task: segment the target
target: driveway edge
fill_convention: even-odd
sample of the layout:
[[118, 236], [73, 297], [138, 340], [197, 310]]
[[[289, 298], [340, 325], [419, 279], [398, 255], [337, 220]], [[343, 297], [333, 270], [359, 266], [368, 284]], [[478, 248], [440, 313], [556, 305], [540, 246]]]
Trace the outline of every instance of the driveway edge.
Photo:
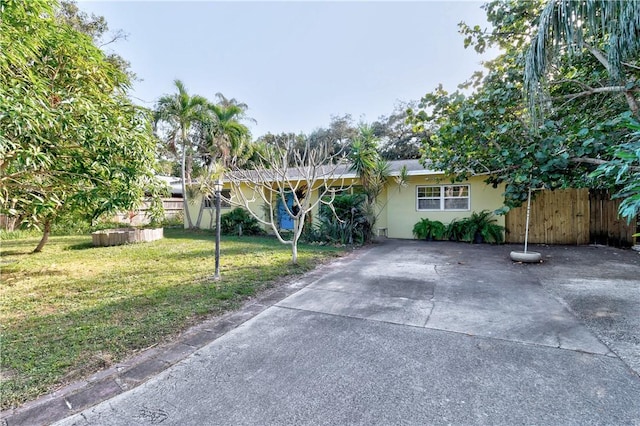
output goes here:
[[338, 258], [322, 264], [300, 276], [289, 277], [258, 296], [246, 301], [237, 309], [207, 320], [188, 329], [171, 342], [156, 345], [142, 351], [130, 358], [94, 374], [88, 378], [71, 383], [58, 390], [40, 397], [19, 407], [0, 412], [0, 426], [27, 425], [48, 425], [63, 419], [142, 384], [152, 377], [183, 360], [201, 348], [211, 343], [287, 297], [321, 278], [334, 263], [352, 259], [366, 252], [371, 246], [356, 249]]

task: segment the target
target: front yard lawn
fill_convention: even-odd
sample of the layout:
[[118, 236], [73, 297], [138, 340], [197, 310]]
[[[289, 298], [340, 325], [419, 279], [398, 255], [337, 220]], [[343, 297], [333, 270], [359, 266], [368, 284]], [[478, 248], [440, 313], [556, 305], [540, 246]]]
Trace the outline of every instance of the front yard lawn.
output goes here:
[[299, 266], [292, 266], [290, 248], [269, 237], [223, 237], [221, 248], [221, 282], [211, 281], [214, 270], [214, 241], [211, 233], [195, 233], [177, 229], [165, 229], [165, 239], [149, 243], [111, 247], [92, 247], [90, 236], [52, 237], [41, 254], [29, 254], [37, 244], [38, 238], [3, 241], [0, 246], [1, 266], [0, 305], [0, 392], [2, 410], [16, 406], [120, 361], [135, 352], [171, 338], [203, 318], [235, 308], [245, 299], [273, 285], [279, 278], [305, 272], [319, 263], [343, 253], [340, 249], [316, 246], [299, 246]]

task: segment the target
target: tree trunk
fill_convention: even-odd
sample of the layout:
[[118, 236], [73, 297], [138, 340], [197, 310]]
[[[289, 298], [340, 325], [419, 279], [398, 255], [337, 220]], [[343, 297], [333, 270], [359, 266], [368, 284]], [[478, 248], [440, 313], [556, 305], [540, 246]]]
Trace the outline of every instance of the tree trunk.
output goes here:
[[625, 93], [625, 97], [632, 113], [636, 118], [640, 118], [640, 113], [639, 115], [640, 108], [638, 104], [637, 100], [634, 95], [630, 90], [626, 90]]
[[204, 196], [202, 197], [200, 205], [196, 222], [195, 227], [199, 229], [201, 227], [201, 223], [204, 209], [205, 200]]
[[[202, 196], [200, 205], [198, 215], [196, 222], [195, 227], [199, 229], [201, 228], [201, 223], [205, 204], [205, 200], [206, 196], [201, 192], [203, 191], [199, 191], [199, 194]], [[211, 174], [212, 170], [212, 164], [207, 165], [208, 176], [212, 175]], [[210, 224], [209, 229], [211, 229], [212, 228]]]
[[215, 270], [214, 279], [219, 281], [220, 277], [220, 270], [219, 266], [220, 256], [220, 243], [221, 233], [220, 224], [221, 220], [220, 216], [221, 202], [221, 196], [220, 192], [216, 191], [215, 201], [216, 219], [216, 223], [215, 238], [216, 242], [215, 249]]
[[298, 260], [297, 245], [298, 241], [297, 238], [294, 237], [294, 239], [291, 244], [292, 248], [292, 262], [295, 266], [296, 265], [298, 264]]
[[[636, 98], [631, 90], [624, 90], [624, 94], [630, 110], [636, 118], [640, 118], [640, 107]], [[592, 55], [603, 65], [609, 74], [611, 74], [611, 66], [606, 57], [605, 58], [605, 54], [594, 47], [586, 43], [583, 43], [587, 48]], [[622, 83], [627, 83], [626, 81]]]
[[193, 182], [192, 181], [193, 160], [192, 155], [190, 154], [186, 156], [185, 164], [186, 170], [186, 181], [187, 185], [191, 186]]
[[33, 253], [40, 253], [42, 250], [44, 246], [48, 241], [48, 238], [50, 234], [51, 228], [51, 220], [47, 220], [44, 224], [43, 236], [42, 237], [39, 243], [35, 249], [34, 248]]
[[186, 133], [183, 128], [182, 135], [182, 141], [183, 149], [182, 153], [181, 170], [181, 175], [183, 198], [183, 203], [184, 213], [187, 219], [188, 229], [192, 229], [193, 225], [192, 220], [190, 214], [188, 202], [188, 197], [186, 189], [186, 149], [187, 151]]

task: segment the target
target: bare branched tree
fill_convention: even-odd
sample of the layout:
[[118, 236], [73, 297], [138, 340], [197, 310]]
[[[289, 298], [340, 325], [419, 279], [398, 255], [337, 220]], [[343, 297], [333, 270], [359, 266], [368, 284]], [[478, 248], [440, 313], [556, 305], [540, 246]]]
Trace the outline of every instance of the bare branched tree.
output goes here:
[[[297, 245], [311, 211], [320, 204], [332, 205], [335, 195], [349, 187], [345, 177], [349, 169], [342, 152], [332, 153], [326, 144], [313, 147], [307, 142], [302, 150], [294, 149], [293, 142], [284, 147], [272, 146], [259, 155], [258, 167], [251, 170], [244, 170], [233, 166], [226, 176], [233, 189], [230, 203], [244, 208], [263, 225], [271, 229], [280, 242], [291, 246], [293, 263], [297, 264]], [[283, 229], [283, 217], [293, 224], [292, 229]], [[313, 196], [314, 191], [318, 191], [318, 197]]]

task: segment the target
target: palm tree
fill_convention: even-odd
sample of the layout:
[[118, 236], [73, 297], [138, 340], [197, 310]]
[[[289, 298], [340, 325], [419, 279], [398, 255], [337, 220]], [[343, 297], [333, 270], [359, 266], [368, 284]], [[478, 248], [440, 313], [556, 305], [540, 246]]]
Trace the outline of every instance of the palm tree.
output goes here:
[[360, 179], [366, 197], [365, 202], [362, 208], [367, 219], [368, 224], [365, 236], [365, 241], [369, 241], [373, 236], [373, 228], [377, 219], [376, 210], [376, 202], [378, 197], [382, 191], [389, 173], [389, 166], [388, 162], [381, 158], [377, 149], [377, 144], [378, 140], [372, 127], [367, 125], [361, 125], [359, 129], [359, 133], [353, 140], [349, 157], [351, 161], [351, 165], [350, 170], [355, 172]]
[[239, 108], [241, 110], [237, 117], [238, 121], [248, 121], [254, 123], [258, 122], [254, 119], [246, 116], [246, 111], [248, 110], [248, 106], [245, 102], [240, 102], [235, 98], [228, 98], [220, 92], [215, 94], [215, 96], [217, 105], [224, 107], [234, 106]]
[[191, 147], [189, 135], [192, 124], [202, 120], [205, 107], [208, 103], [205, 97], [194, 95], [189, 95], [182, 81], [177, 79], [174, 82], [177, 92], [173, 94], [163, 96], [157, 101], [154, 114], [154, 119], [155, 123], [162, 122], [167, 123], [170, 129], [167, 136], [169, 144], [173, 146], [173, 152], [178, 152], [176, 141], [180, 145], [181, 157], [181, 176], [185, 215], [187, 218], [189, 228], [193, 227], [192, 221], [189, 212], [187, 192], [187, 183], [191, 185], [191, 166], [187, 167], [188, 152]]
[[[634, 95], [635, 86], [624, 84], [624, 66], [637, 70], [637, 66], [624, 62], [629, 58], [636, 58], [640, 47], [640, 0], [595, 0], [587, 1], [565, 0], [549, 0], [539, 18], [538, 33], [533, 38], [526, 57], [525, 78], [525, 85], [534, 115], [540, 111], [542, 81], [549, 71], [549, 59], [562, 48], [571, 53], [585, 49], [603, 65], [611, 78], [613, 85], [605, 87], [591, 88], [585, 94], [608, 92], [623, 93], [631, 111], [636, 117], [640, 118], [640, 110], [638, 102]], [[600, 45], [604, 46], [605, 51], [600, 51]]]
[[227, 167], [241, 156], [250, 133], [248, 128], [240, 122], [244, 114], [244, 109], [238, 105], [230, 104], [226, 105], [218, 104], [207, 104], [207, 111], [211, 120], [206, 128], [205, 140], [208, 153], [219, 159], [224, 167]]
[[368, 188], [370, 183], [375, 179], [375, 175], [376, 165], [380, 157], [377, 148], [377, 138], [372, 127], [363, 124], [359, 129], [359, 134], [353, 140], [349, 157], [351, 164], [350, 170], [356, 172], [364, 188]]
[[[225, 170], [243, 158], [246, 151], [246, 143], [250, 134], [249, 129], [239, 121], [244, 113], [244, 108], [234, 103], [220, 104], [206, 103], [206, 120], [201, 123], [200, 132], [202, 155], [207, 167], [206, 171], [201, 180], [200, 190], [204, 197], [210, 197], [212, 193], [212, 182], [221, 177]], [[197, 219], [196, 228], [200, 226], [204, 204], [203, 200]]]

